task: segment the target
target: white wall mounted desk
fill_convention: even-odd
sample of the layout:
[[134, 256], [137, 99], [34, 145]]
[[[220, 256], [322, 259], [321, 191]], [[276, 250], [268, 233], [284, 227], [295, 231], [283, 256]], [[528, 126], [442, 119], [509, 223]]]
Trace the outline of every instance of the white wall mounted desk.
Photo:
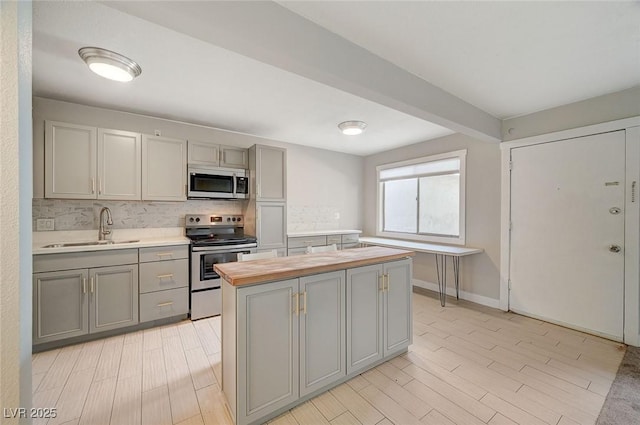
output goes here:
[[451, 258], [453, 267], [456, 296], [459, 300], [459, 283], [460, 261], [460, 257], [481, 253], [485, 250], [481, 248], [474, 248], [458, 246], [453, 246], [427, 243], [385, 238], [371, 237], [360, 237], [359, 242], [364, 245], [373, 245], [405, 249], [409, 249], [416, 252], [431, 253], [435, 255], [438, 285], [439, 289], [439, 296], [441, 304], [444, 308], [446, 301], [447, 256]]

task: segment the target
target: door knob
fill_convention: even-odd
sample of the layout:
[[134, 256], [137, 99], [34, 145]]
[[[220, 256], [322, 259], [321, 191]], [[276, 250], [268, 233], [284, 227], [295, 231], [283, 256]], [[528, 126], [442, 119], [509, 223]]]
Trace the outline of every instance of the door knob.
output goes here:
[[619, 253], [621, 251], [621, 247], [617, 245], [610, 245], [609, 247], [609, 251], [615, 253]]

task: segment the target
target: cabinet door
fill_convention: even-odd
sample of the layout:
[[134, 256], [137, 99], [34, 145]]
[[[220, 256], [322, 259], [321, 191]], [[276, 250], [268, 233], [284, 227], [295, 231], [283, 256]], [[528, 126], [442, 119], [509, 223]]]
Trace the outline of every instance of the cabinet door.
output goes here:
[[87, 334], [89, 330], [88, 319], [87, 281], [89, 272], [85, 269], [54, 272], [36, 273], [33, 279], [33, 343], [37, 344]]
[[286, 245], [286, 203], [256, 202], [256, 234], [259, 249], [271, 249], [284, 248]]
[[238, 321], [237, 327], [238, 354], [237, 352], [238, 406], [236, 423], [240, 424], [247, 423], [286, 405], [298, 399], [299, 385], [299, 344], [298, 329], [299, 319], [296, 307], [296, 295], [298, 291], [298, 280], [294, 279], [262, 285], [258, 285], [239, 289], [237, 295], [237, 317], [247, 319]]
[[173, 139], [162, 137], [142, 135], [142, 200], [174, 201], [186, 201], [186, 185], [187, 171], [186, 166], [187, 144], [185, 140]]
[[300, 397], [304, 396], [341, 378], [346, 375], [345, 352], [345, 271], [328, 273], [300, 278], [301, 307], [300, 320]]
[[255, 189], [257, 201], [286, 201], [286, 150], [269, 146], [255, 145], [256, 174]]
[[90, 329], [91, 333], [139, 324], [138, 315], [138, 265], [123, 265], [90, 269]]
[[141, 200], [141, 134], [116, 130], [98, 129], [98, 199]]
[[236, 168], [247, 169], [249, 168], [248, 154], [248, 150], [240, 148], [227, 146], [220, 146], [220, 167]]
[[51, 121], [46, 121], [45, 126], [45, 198], [96, 199], [97, 128]]
[[384, 264], [384, 271], [386, 282], [384, 306], [384, 355], [386, 356], [390, 353], [408, 347], [412, 340], [412, 264], [410, 259], [397, 261]]
[[347, 296], [346, 300], [348, 308], [346, 321], [347, 327], [347, 375], [383, 358], [383, 342], [382, 338], [383, 326], [383, 317], [382, 304], [383, 300], [382, 283], [382, 265], [374, 265], [347, 270]]
[[188, 140], [188, 164], [192, 164], [210, 166], [219, 166], [219, 145], [211, 143]]

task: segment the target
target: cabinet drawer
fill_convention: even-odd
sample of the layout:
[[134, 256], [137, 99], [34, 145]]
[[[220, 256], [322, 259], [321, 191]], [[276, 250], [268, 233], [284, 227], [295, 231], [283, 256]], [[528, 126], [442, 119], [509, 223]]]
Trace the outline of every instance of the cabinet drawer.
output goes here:
[[140, 322], [145, 322], [184, 314], [188, 313], [189, 305], [189, 293], [188, 286], [184, 288], [180, 288], [142, 294], [140, 296]]
[[341, 235], [327, 235], [327, 245], [335, 244], [339, 244], [338, 245], [342, 243], [341, 239]]
[[342, 244], [353, 243], [357, 243], [359, 240], [359, 234], [355, 233], [353, 234], [344, 234], [343, 233], [341, 242]]
[[179, 245], [175, 246], [167, 246], [143, 248], [140, 248], [140, 262], [151, 262], [167, 260], [184, 259], [188, 259], [189, 245]]
[[188, 259], [181, 259], [177, 260], [152, 262], [140, 264], [140, 293], [144, 293], [162, 290], [172, 289], [182, 287], [187, 287], [189, 282], [188, 271]]
[[358, 243], [349, 243], [347, 244], [343, 244], [341, 245], [341, 249], [358, 248], [360, 244]]
[[320, 236], [296, 237], [288, 238], [288, 248], [297, 248], [311, 246], [322, 246], [327, 244], [327, 239], [325, 235]]

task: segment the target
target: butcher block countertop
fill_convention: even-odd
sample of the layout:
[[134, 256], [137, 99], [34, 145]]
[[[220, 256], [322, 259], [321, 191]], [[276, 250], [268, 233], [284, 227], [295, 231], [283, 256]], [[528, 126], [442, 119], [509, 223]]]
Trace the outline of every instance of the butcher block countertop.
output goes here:
[[238, 286], [263, 283], [271, 281], [281, 280], [339, 270], [376, 264], [400, 259], [416, 255], [413, 251], [377, 246], [372, 247], [348, 249], [338, 251], [309, 254], [297, 256], [239, 262], [234, 262], [217, 264], [213, 267], [217, 273], [233, 286]]

